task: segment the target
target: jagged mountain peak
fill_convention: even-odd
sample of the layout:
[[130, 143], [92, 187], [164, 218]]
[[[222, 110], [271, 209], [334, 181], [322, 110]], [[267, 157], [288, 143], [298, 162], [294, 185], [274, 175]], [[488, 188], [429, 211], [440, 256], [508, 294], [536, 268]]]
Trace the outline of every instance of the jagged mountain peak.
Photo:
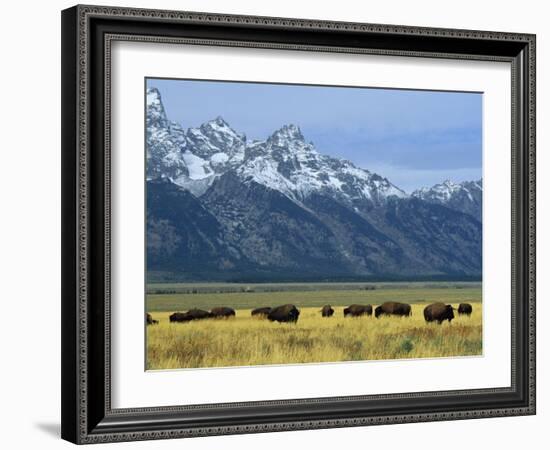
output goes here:
[[418, 189], [414, 191], [412, 195], [416, 197], [423, 197], [428, 196], [437, 197], [441, 199], [442, 201], [447, 200], [456, 192], [461, 189], [461, 185], [454, 182], [448, 179], [447, 179], [442, 182], [434, 185], [430, 187], [423, 187]]
[[199, 128], [202, 132], [207, 133], [226, 133], [237, 136], [243, 138], [244, 135], [236, 132], [222, 116], [217, 116], [217, 117], [202, 124]]
[[304, 137], [301, 131], [300, 127], [294, 124], [286, 124], [276, 131], [268, 138], [268, 142], [275, 144], [279, 144], [284, 143], [290, 141], [299, 141], [304, 142]]
[[161, 95], [158, 89], [154, 88], [148, 88], [146, 97], [147, 107], [147, 122], [148, 126], [165, 127], [169, 126], [169, 122], [167, 118], [162, 99]]
[[186, 131], [186, 151], [194, 156], [204, 161], [200, 163], [204, 166], [210, 166], [210, 170], [205, 170], [204, 174], [219, 173], [232, 167], [243, 160], [246, 143], [246, 135], [236, 132], [220, 115], [214, 119], [204, 123], [198, 127], [190, 128]]
[[148, 105], [156, 103], [162, 103], [161, 95], [159, 90], [157, 88], [153, 87], [151, 88], [147, 88], [147, 103]]
[[449, 179], [447, 179], [443, 181], [442, 185], [451, 188], [455, 188], [460, 186]]
[[423, 187], [413, 192], [412, 196], [431, 203], [441, 204], [471, 215], [481, 221], [483, 185], [482, 179], [476, 181], [466, 181], [457, 183], [450, 180], [446, 180], [431, 187]]
[[155, 88], [148, 88], [146, 94], [146, 103], [147, 107], [146, 122], [147, 150], [147, 178], [152, 179], [162, 177], [167, 177], [174, 179], [188, 173], [186, 165], [182, 158], [182, 151], [186, 145], [184, 132], [181, 126], [174, 122], [169, 121], [163, 104], [161, 94], [159, 90]]
[[213, 123], [220, 126], [225, 126], [229, 127], [229, 125], [222, 116], [221, 117], [220, 115], [208, 122], [206, 123]]
[[453, 195], [453, 194], [462, 190], [467, 190], [470, 188], [478, 189], [482, 189], [482, 180], [474, 181], [466, 181], [458, 183], [452, 181], [452, 180], [447, 179], [442, 182], [434, 185], [430, 187], [423, 187], [413, 192], [413, 196], [420, 196], [428, 194], [430, 195], [437, 196], [438, 195], [443, 198], [448, 198]]

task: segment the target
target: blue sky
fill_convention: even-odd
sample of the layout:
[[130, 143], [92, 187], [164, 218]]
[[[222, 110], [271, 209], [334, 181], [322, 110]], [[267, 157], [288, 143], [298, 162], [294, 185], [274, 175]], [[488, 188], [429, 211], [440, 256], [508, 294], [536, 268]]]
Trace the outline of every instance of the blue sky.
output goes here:
[[313, 142], [320, 153], [351, 160], [357, 165], [380, 174], [408, 192], [423, 186], [429, 186], [447, 179], [454, 181], [476, 180], [482, 177], [482, 93], [472, 93], [363, 88], [332, 87], [247, 83], [149, 79], [146, 86], [159, 88], [169, 120], [178, 121], [184, 127], [195, 127], [220, 115], [237, 131], [244, 132], [249, 139], [264, 139], [285, 124], [293, 123], [300, 127], [306, 140]]

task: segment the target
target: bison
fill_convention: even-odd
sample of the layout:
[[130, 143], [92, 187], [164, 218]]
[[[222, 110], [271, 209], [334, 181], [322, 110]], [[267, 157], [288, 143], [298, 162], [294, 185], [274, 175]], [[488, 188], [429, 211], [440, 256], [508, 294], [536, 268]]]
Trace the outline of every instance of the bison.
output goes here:
[[458, 307], [458, 314], [461, 315], [466, 315], [470, 316], [472, 313], [472, 308], [471, 304], [465, 303], [460, 303]]
[[380, 317], [381, 315], [385, 315], [408, 316], [412, 315], [411, 306], [408, 304], [396, 302], [386, 302], [381, 305], [375, 308], [374, 314], [376, 318]]
[[210, 313], [207, 311], [199, 309], [191, 309], [185, 314], [188, 314], [191, 318], [192, 316], [192, 320], [196, 320], [205, 319], [211, 317]]
[[186, 322], [194, 320], [198, 320], [205, 319], [211, 317], [210, 312], [198, 309], [192, 309], [184, 313], [176, 312], [169, 316], [170, 322]]
[[437, 303], [431, 304], [425, 307], [424, 312], [424, 317], [427, 322], [437, 321], [440, 325], [444, 320], [448, 320], [450, 323], [454, 317], [454, 308], [450, 305], [439, 302]]
[[251, 316], [255, 316], [261, 318], [266, 318], [268, 315], [272, 310], [272, 308], [270, 307], [260, 307], [251, 311]]
[[169, 316], [169, 321], [172, 322], [184, 322], [193, 320], [191, 316], [190, 317], [187, 313], [179, 312], [175, 312]]
[[343, 310], [344, 316], [345, 317], [359, 317], [365, 315], [371, 316], [372, 314], [372, 307], [369, 303], [369, 305], [360, 305], [354, 304], [349, 306]]
[[285, 322], [297, 323], [300, 312], [296, 306], [291, 304], [287, 304], [285, 305], [279, 306], [272, 309], [267, 316], [270, 321]]
[[231, 308], [227, 307], [216, 307], [211, 309], [210, 313], [210, 317], [217, 318], [226, 318], [235, 317], [236, 313], [234, 312], [236, 311]]
[[158, 320], [153, 319], [151, 315], [152, 314], [146, 313], [146, 321], [147, 325], [149, 325], [158, 324]]
[[332, 305], [324, 305], [321, 311], [322, 315], [322, 317], [329, 317], [333, 316], [334, 312], [334, 309], [330, 306]]

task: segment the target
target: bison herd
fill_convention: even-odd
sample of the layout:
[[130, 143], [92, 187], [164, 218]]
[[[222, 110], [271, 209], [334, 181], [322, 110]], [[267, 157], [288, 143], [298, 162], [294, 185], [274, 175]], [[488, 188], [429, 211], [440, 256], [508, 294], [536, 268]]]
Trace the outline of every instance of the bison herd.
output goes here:
[[[471, 304], [461, 303], [457, 309], [449, 304], [439, 302], [428, 305], [424, 309], [423, 314], [426, 322], [436, 322], [440, 324], [446, 320], [450, 322], [455, 318], [454, 311], [457, 310], [458, 314], [470, 316], [472, 312]], [[261, 319], [266, 319], [273, 322], [288, 323], [297, 323], [301, 311], [295, 305], [287, 304], [282, 306], [272, 307], [260, 307], [251, 311], [251, 316]], [[235, 317], [235, 310], [228, 307], [216, 307], [209, 311], [198, 309], [191, 309], [186, 312], [175, 312], [169, 316], [170, 322], [186, 322], [211, 318], [228, 318]], [[387, 302], [374, 308], [374, 315], [377, 319], [381, 316], [391, 316], [408, 317], [412, 315], [411, 305], [397, 302]], [[371, 304], [363, 305], [353, 304], [343, 309], [344, 317], [373, 316], [373, 308]], [[320, 312], [322, 317], [331, 318], [335, 312], [331, 305], [324, 305]], [[159, 324], [153, 318], [148, 312], [145, 317], [147, 325]]]
[[205, 310], [197, 309], [191, 309], [186, 312], [176, 312], [170, 315], [169, 318], [170, 322], [185, 322], [210, 318], [228, 318], [236, 316], [235, 310], [231, 308], [227, 307], [215, 307], [210, 312]]

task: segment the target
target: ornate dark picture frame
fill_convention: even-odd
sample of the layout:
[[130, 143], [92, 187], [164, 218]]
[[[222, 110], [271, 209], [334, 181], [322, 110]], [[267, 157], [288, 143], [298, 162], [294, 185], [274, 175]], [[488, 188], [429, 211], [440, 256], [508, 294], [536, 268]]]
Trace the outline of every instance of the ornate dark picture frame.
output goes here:
[[[76, 6], [62, 12], [62, 438], [79, 444], [90, 443], [353, 426], [535, 414], [535, 35], [523, 34], [243, 16], [89, 6]], [[110, 45], [117, 40], [284, 49], [324, 52], [340, 52], [510, 62], [512, 69], [512, 212], [512, 360], [511, 386], [503, 388], [288, 400], [242, 403], [126, 409], [111, 408], [110, 290]]]

